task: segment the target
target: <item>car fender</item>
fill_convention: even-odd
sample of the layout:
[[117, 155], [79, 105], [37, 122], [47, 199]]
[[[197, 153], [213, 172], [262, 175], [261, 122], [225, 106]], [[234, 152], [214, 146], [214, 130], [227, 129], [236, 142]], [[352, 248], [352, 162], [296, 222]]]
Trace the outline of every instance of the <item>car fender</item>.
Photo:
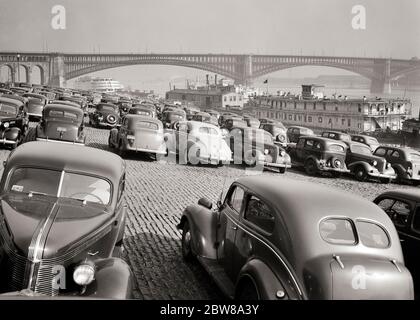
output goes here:
[[123, 259], [116, 258], [99, 259], [95, 261], [96, 270], [95, 275], [95, 279], [93, 283], [87, 286], [84, 296], [88, 296], [94, 298], [117, 299], [128, 299], [132, 298], [133, 284], [133, 277], [131, 269]]
[[17, 127], [11, 127], [13, 128], [9, 128], [4, 132], [4, 136], [7, 140], [11, 140], [18, 141], [21, 134], [21, 129]]
[[264, 300], [268, 300], [281, 299], [275, 295], [280, 291], [286, 293], [285, 288], [281, 282], [268, 266], [268, 265], [258, 258], [254, 258], [246, 263], [242, 268], [239, 274], [237, 282], [235, 288], [235, 296], [237, 296], [244, 282], [251, 280], [258, 292], [259, 299]]
[[368, 163], [364, 161], [358, 161], [351, 163], [347, 165], [347, 168], [352, 172], [354, 172], [355, 168], [362, 166], [365, 170], [365, 171], [369, 173], [372, 170], [377, 171], [377, 169], [376, 168], [372, 166]]
[[192, 205], [187, 207], [184, 211], [180, 222], [177, 226], [178, 229], [182, 230], [186, 221], [188, 222], [191, 234], [191, 248], [195, 255], [212, 259], [217, 259], [217, 249], [214, 244], [217, 242], [216, 233], [216, 229], [215, 227], [217, 222], [218, 216], [217, 212], [211, 210], [199, 205]]
[[318, 157], [317, 159], [314, 155], [310, 155], [306, 157], [304, 161], [304, 164], [306, 164], [308, 160], [312, 160], [315, 161], [316, 164], [318, 168], [320, 167], [320, 163]]
[[406, 168], [405, 168], [400, 164], [392, 164], [392, 167], [397, 175], [405, 179], [410, 179], [406, 172]]

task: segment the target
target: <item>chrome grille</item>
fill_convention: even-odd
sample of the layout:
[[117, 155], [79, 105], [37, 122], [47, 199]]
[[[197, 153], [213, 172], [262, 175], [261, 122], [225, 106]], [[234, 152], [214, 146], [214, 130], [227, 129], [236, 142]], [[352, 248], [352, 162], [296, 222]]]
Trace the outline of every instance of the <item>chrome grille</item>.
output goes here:
[[55, 274], [53, 271], [54, 265], [48, 264], [44, 264], [42, 261], [41, 263], [36, 274], [36, 282], [34, 290], [37, 293], [44, 294], [50, 296], [55, 296], [59, 294], [59, 289], [57, 288], [53, 288], [54, 278]]
[[29, 261], [25, 258], [18, 255], [8, 250], [6, 250], [7, 256], [5, 263], [5, 267], [7, 282], [7, 287], [12, 291], [18, 291], [27, 288], [27, 278], [28, 270], [30, 269], [30, 265]]

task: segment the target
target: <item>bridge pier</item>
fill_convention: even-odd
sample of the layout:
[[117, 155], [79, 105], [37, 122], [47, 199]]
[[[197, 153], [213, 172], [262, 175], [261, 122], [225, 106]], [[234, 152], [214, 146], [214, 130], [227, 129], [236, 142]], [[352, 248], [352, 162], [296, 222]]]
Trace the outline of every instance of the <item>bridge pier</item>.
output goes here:
[[390, 70], [391, 60], [389, 59], [383, 60], [385, 59], [374, 59], [373, 71], [376, 76], [375, 78], [371, 79], [371, 83], [370, 90], [371, 93], [376, 93], [380, 94], [385, 93], [391, 93], [391, 81]]
[[62, 56], [58, 55], [54, 55], [50, 61], [49, 71], [49, 78], [48, 85], [54, 86], [57, 87], [63, 87], [66, 85], [65, 70], [64, 58]]

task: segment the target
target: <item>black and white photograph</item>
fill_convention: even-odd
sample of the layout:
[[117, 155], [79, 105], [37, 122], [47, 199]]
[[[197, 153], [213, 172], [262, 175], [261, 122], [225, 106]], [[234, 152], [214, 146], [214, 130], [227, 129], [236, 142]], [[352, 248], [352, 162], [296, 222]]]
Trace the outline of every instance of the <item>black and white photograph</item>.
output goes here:
[[[154, 316], [190, 316], [223, 315], [227, 317], [258, 316], [266, 301], [305, 300], [416, 300], [420, 298], [420, 0], [133, 0], [0, 0], [0, 301], [22, 301], [103, 300], [163, 301]], [[198, 300], [202, 305], [187, 304]]]

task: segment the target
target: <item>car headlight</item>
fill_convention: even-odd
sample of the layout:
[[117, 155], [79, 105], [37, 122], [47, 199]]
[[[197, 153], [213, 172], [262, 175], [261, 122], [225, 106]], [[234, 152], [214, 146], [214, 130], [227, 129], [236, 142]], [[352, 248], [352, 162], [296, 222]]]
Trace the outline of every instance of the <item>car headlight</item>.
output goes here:
[[127, 135], [127, 139], [130, 140], [135, 140], [135, 136], [133, 135]]
[[378, 164], [376, 160], [375, 159], [372, 163], [373, 166], [376, 166]]
[[98, 115], [98, 119], [103, 119], [103, 115]]
[[95, 268], [93, 264], [93, 263], [84, 262], [76, 267], [73, 274], [73, 279], [76, 284], [83, 286], [90, 285], [88, 284], [92, 283], [95, 278]]
[[391, 167], [391, 163], [387, 163], [386, 166], [387, 170], [388, 169]]
[[280, 150], [280, 156], [283, 157], [287, 154], [286, 153], [283, 149], [281, 152]]
[[269, 151], [268, 149], [265, 149], [264, 152], [265, 155], [268, 155]]
[[3, 123], [3, 126], [6, 128], [8, 128], [10, 124], [8, 123], [10, 122], [7, 122]]
[[283, 135], [279, 135], [277, 136], [278, 140], [278, 141], [283, 142], [285, 141], [285, 136]]

